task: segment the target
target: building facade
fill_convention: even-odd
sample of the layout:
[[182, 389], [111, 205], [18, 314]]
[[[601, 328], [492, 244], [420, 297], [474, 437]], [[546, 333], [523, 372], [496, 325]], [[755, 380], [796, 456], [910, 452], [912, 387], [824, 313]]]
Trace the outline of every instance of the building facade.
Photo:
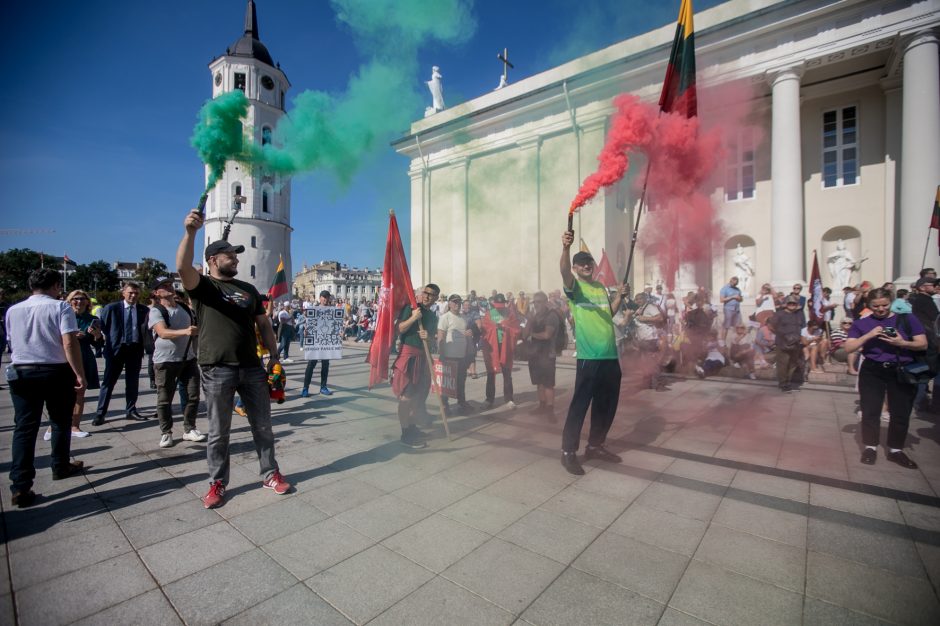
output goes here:
[[[713, 242], [712, 259], [678, 276], [679, 288], [702, 285], [716, 291], [743, 262], [751, 268], [748, 296], [767, 281], [782, 289], [807, 280], [814, 250], [818, 255], [824, 284], [836, 287], [861, 280], [911, 282], [923, 265], [938, 267], [937, 234], [928, 230], [935, 192], [940, 179], [940, 66], [938, 52], [939, 3], [935, 0], [734, 0], [694, 15], [699, 90], [740, 95], [738, 106], [748, 106], [748, 126], [729, 129], [724, 139], [728, 154], [712, 198], [724, 227], [721, 241]], [[411, 160], [411, 270], [415, 285], [435, 281], [447, 292], [559, 288], [558, 262], [568, 206], [584, 178], [594, 171], [610, 123], [615, 95], [632, 93], [654, 104], [659, 96], [675, 28], [672, 23], [414, 122], [409, 133], [392, 145]], [[622, 186], [601, 194], [578, 213], [574, 230], [596, 254], [605, 248], [615, 272], [623, 276], [639, 195], [628, 182], [643, 173], [633, 166]], [[655, 256], [637, 252], [631, 278], [634, 285], [664, 279]], [[704, 120], [730, 103], [702, 97], [698, 115]]]
[[[252, 283], [262, 294], [270, 289], [280, 258], [284, 260], [286, 275], [291, 277], [290, 179], [276, 174], [268, 174], [261, 167], [250, 170], [240, 163], [229, 161], [221, 179], [209, 195], [206, 207], [205, 245], [222, 238], [225, 226], [235, 212], [234, 198], [239, 195], [246, 199], [234, 219], [228, 239], [235, 245], [244, 245], [245, 251], [239, 258], [239, 279]], [[220, 56], [209, 64], [212, 81], [212, 98], [239, 88], [248, 97], [249, 107], [244, 124], [247, 136], [261, 146], [272, 141], [274, 128], [285, 112], [285, 99], [290, 83], [259, 38], [256, 10], [253, 0], [247, 2], [243, 35]]]
[[376, 300], [381, 287], [382, 270], [365, 268], [350, 267], [337, 261], [323, 261], [313, 266], [304, 265], [302, 270], [294, 276], [294, 296], [304, 301], [311, 297], [315, 299], [321, 291], [327, 290], [335, 297], [356, 303]]

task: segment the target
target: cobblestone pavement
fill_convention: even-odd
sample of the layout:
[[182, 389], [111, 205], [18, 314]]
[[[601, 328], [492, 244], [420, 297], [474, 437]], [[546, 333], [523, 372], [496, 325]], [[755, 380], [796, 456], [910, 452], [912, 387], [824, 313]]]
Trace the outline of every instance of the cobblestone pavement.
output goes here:
[[[352, 344], [330, 370], [333, 397], [298, 398], [303, 362], [287, 365], [289, 401], [273, 409], [279, 464], [296, 489], [281, 498], [262, 488], [246, 419], [234, 417], [233, 468], [225, 506], [209, 512], [199, 502], [208, 485], [204, 444], [184, 442], [160, 450], [156, 419], [141, 423], [113, 419], [86, 439], [73, 439], [73, 455], [90, 466], [82, 477], [52, 482], [45, 441], [38, 441], [37, 506], [11, 510], [6, 480], [2, 500], [3, 562], [0, 566], [0, 623], [13, 624], [410, 624], [940, 624], [940, 426], [922, 418], [912, 419], [908, 446], [921, 469], [909, 471], [885, 461], [883, 449], [875, 466], [863, 466], [852, 390], [819, 386], [784, 395], [765, 382], [673, 379], [662, 392], [635, 388], [628, 374], [609, 445], [625, 459], [618, 465], [590, 461], [580, 479], [565, 473], [559, 462], [560, 431], [574, 375], [572, 362], [558, 363], [558, 422], [530, 414], [536, 398], [523, 363], [515, 372], [517, 410], [501, 407], [449, 422], [455, 439], [447, 441], [439, 424], [427, 450], [401, 447], [394, 400], [387, 384], [369, 392], [363, 349]], [[0, 457], [4, 478], [9, 470], [12, 412], [8, 391], [0, 396]], [[482, 400], [483, 378], [468, 381], [468, 398]], [[152, 411], [156, 393], [146, 391], [140, 407]], [[113, 405], [119, 410], [124, 400], [119, 386]]]

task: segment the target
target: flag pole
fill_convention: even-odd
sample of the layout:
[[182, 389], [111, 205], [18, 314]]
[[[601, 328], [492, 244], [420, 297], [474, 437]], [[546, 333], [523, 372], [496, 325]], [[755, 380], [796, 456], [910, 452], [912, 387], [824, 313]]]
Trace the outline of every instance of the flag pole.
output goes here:
[[[932, 230], [932, 228], [927, 228], [927, 234], [925, 242], [925, 246], [922, 260], [921, 267], [922, 268], [926, 267], [926, 259], [929, 247], [929, 243]], [[940, 234], [937, 235], [940, 237]], [[937, 232], [940, 233], [940, 231]]]
[[630, 274], [632, 267], [640, 222], [646, 200], [647, 188], [652, 160], [651, 158], [647, 164], [643, 187], [634, 227], [631, 237], [631, 245], [623, 280], [623, 284], [628, 284]]

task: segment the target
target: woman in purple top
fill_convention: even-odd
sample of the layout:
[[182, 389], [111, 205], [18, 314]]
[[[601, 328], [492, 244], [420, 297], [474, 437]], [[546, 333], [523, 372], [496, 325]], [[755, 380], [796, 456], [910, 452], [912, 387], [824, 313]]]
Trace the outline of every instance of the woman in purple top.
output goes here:
[[870, 316], [855, 320], [849, 330], [844, 346], [848, 354], [860, 350], [865, 359], [859, 369], [860, 406], [862, 415], [862, 437], [865, 448], [860, 462], [870, 465], [875, 463], [880, 435], [880, 418], [881, 410], [886, 394], [890, 415], [887, 440], [888, 460], [907, 468], [915, 469], [918, 465], [902, 451], [906, 439], [910, 416], [917, 387], [899, 381], [897, 367], [913, 361], [913, 352], [925, 350], [927, 343], [924, 329], [914, 315], [896, 315], [890, 311], [892, 295], [888, 290], [878, 288], [869, 291], [867, 305], [872, 312]]

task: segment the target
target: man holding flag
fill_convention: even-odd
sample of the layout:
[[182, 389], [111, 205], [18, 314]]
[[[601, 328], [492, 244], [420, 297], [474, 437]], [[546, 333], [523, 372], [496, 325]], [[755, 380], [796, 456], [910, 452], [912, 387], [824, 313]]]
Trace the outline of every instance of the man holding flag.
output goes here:
[[438, 298], [440, 290], [437, 285], [429, 284], [421, 290], [421, 306], [415, 297], [394, 211], [390, 211], [389, 226], [375, 333], [367, 359], [370, 364], [369, 389], [388, 377], [388, 359], [397, 334], [401, 333], [402, 345], [393, 367], [394, 372], [392, 386], [399, 401], [398, 412], [402, 433], [401, 442], [411, 448], [426, 448], [426, 435], [415, 426], [415, 415], [426, 416], [425, 402], [430, 389], [430, 374], [427, 343], [429, 337], [436, 337], [437, 316], [430, 308]]

